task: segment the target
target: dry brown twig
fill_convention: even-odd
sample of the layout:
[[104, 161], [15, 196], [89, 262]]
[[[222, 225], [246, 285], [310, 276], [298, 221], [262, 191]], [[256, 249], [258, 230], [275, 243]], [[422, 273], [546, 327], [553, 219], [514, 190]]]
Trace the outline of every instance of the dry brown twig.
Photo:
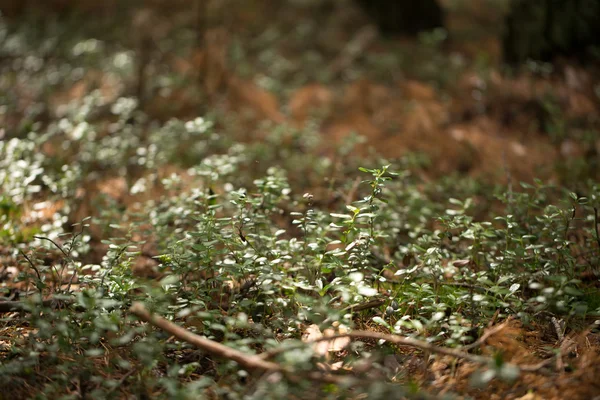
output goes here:
[[[135, 302], [129, 310], [143, 321], [147, 322], [173, 335], [178, 339], [194, 345], [198, 347], [212, 355], [232, 360], [244, 367], [253, 370], [258, 370], [271, 373], [278, 372], [283, 373], [292, 379], [296, 380], [303, 377], [324, 382], [339, 383], [348, 378], [316, 372], [301, 376], [295, 371], [285, 368], [278, 364], [267, 360], [277, 354], [291, 349], [292, 348], [280, 349], [258, 355], [250, 355], [197, 335], [159, 316], [153, 315], [140, 303]], [[400, 345], [415, 347], [425, 351], [445, 355], [483, 365], [493, 365], [493, 360], [487, 357], [471, 354], [459, 349], [454, 349], [437, 346], [430, 343], [409, 337], [366, 331], [354, 331], [325, 336], [302, 345], [308, 345], [323, 341], [331, 341], [342, 338], [367, 338], [381, 340]], [[547, 365], [548, 359], [543, 362], [535, 365], [527, 365], [519, 366], [520, 370], [526, 372], [545, 373], [540, 370]], [[487, 335], [486, 339], [501, 328], [497, 328]]]
[[297, 372], [287, 369], [276, 363], [265, 360], [259, 356], [255, 355], [247, 354], [219, 343], [195, 334], [159, 316], [151, 314], [141, 303], [136, 302], [131, 306], [130, 311], [143, 321], [147, 322], [169, 333], [180, 340], [191, 344], [203, 350], [212, 355], [228, 359], [236, 362], [246, 369], [255, 370], [271, 373], [279, 372], [285, 374], [289, 379], [294, 380], [304, 377], [313, 380], [331, 383], [341, 383], [346, 381], [346, 378], [317, 372], [300, 375]]
[[130, 311], [142, 320], [151, 324], [169, 333], [178, 339], [196, 346], [204, 350], [212, 355], [221, 357], [232, 360], [244, 367], [250, 369], [256, 369], [275, 372], [279, 372], [284, 371], [282, 367], [275, 363], [263, 360], [258, 356], [246, 354], [211, 340], [204, 338], [189, 331], [159, 316], [151, 314], [142, 304], [136, 302], [131, 306]]
[[479, 339], [472, 343], [468, 345], [462, 347], [462, 351], [468, 351], [472, 349], [480, 346], [486, 342], [490, 337], [496, 334], [504, 329], [512, 319], [511, 317], [508, 317], [507, 320], [502, 323], [488, 329], [483, 333]]
[[586, 337], [592, 330], [600, 325], [600, 320], [595, 321], [592, 323], [584, 330], [578, 334], [573, 334], [565, 336], [564, 331], [564, 323], [562, 320], [558, 320], [554, 317], [552, 317], [551, 321], [557, 333], [559, 346], [555, 355], [556, 365], [555, 365], [557, 372], [563, 371], [565, 366], [563, 359], [564, 355], [572, 351], [577, 352], [578, 344], [579, 340], [576, 337]]
[[[326, 341], [331, 341], [337, 339], [346, 337], [355, 338], [367, 338], [381, 340], [400, 345], [413, 347], [433, 353], [441, 354], [483, 365], [489, 365], [493, 364], [493, 360], [487, 357], [471, 354], [466, 352], [461, 349], [455, 349], [438, 346], [422, 340], [390, 334], [386, 334], [378, 332], [362, 331], [354, 331], [350, 332], [337, 334], [320, 338], [305, 344], [311, 344], [315, 342]], [[549, 359], [533, 365], [523, 365], [517, 366], [521, 371], [528, 372], [537, 373], [545, 375], [547, 373], [540, 370], [549, 363], [553, 359]]]

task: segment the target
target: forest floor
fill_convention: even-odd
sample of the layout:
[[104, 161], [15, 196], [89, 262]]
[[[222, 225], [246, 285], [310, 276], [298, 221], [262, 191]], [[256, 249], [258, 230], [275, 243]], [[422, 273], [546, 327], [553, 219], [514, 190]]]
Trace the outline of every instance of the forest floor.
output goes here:
[[[308, 160], [330, 159], [333, 166], [343, 164], [347, 154], [366, 159], [407, 160], [422, 190], [456, 176], [456, 186], [476, 182], [510, 190], [521, 182], [533, 183], [535, 178], [585, 196], [589, 182], [597, 183], [600, 176], [600, 65], [563, 59], [552, 63], [530, 63], [511, 70], [501, 64], [499, 33], [502, 14], [483, 6], [450, 10], [448, 33], [434, 32], [415, 39], [383, 38], [356, 7], [302, 2], [282, 8], [277, 1], [253, 1], [237, 5], [234, 12], [218, 6], [189, 10], [190, 2], [150, 2], [119, 16], [114, 2], [82, 2], [73, 17], [60, 17], [6, 9], [0, 62], [7, 73], [1, 80], [0, 140], [26, 136], [29, 131], [70, 124], [71, 139], [77, 135], [78, 111], [95, 92], [103, 101], [84, 120], [108, 132], [117, 121], [114, 104], [127, 107], [122, 98], [135, 98], [145, 128], [175, 120], [192, 121], [201, 116], [214, 122], [214, 129], [226, 132], [228, 143], [273, 143], [289, 150], [281, 159], [305, 155]], [[591, 312], [582, 318], [549, 310], [526, 322], [500, 311], [479, 322], [479, 354], [494, 359], [498, 353], [515, 365], [540, 365], [510, 382], [495, 379], [478, 388], [471, 377], [481, 366], [448, 355], [431, 358], [431, 353], [405, 347], [386, 365], [378, 379], [401, 383], [437, 397], [450, 393], [458, 398], [535, 400], [540, 399], [593, 399], [600, 395], [600, 337]], [[71, 197], [49, 199], [42, 208], [34, 208], [46, 199], [34, 196], [22, 201], [16, 229], [5, 218], [0, 243], [0, 285], [6, 299], [31, 291], [30, 281], [16, 278], [31, 264], [22, 258], [34, 245], [27, 232], [42, 232], [45, 224], [67, 225], [103, 213], [98, 207], [113, 207], [117, 215], [136, 215], [137, 205], [172, 193], [165, 187], [132, 196], [135, 179], [109, 164], [90, 172]], [[357, 197], [358, 177], [348, 175], [349, 184], [331, 199], [333, 182], [303, 174], [302, 165], [294, 176], [293, 168], [287, 173], [294, 192], [311, 192], [332, 213], [340, 202]], [[9, 360], [14, 344], [31, 329], [29, 320], [16, 312], [1, 314], [0, 359]], [[101, 264], [112, 249], [106, 241], [107, 227], [89, 226], [89, 249], [80, 256], [84, 264]], [[159, 280], [165, 273], [156, 273], [158, 252], [145, 248], [131, 266], [136, 276]], [[191, 180], [185, 148], [175, 150], [183, 164], [165, 163], [155, 170], [160, 179], [175, 175]], [[14, 386], [14, 394], [0, 393], [0, 398], [32, 398], [38, 393], [46, 366], [37, 364], [35, 383]], [[54, 137], [35, 150], [48, 159], [66, 158], [73, 150]], [[130, 377], [125, 369], [115, 369], [110, 377], [122, 385], [109, 395], [133, 398], [138, 386], [125, 384]], [[598, 264], [575, 277], [598, 303]], [[480, 214], [474, 218], [481, 221], [503, 208], [497, 201], [476, 192]], [[355, 327], [376, 332], [385, 330], [363, 314], [355, 316]], [[326, 354], [328, 369], [346, 356], [343, 350]], [[43, 263], [61, 265], [64, 256], [54, 250]], [[278, 143], [271, 138], [277, 129], [299, 132], [300, 138], [282, 133]], [[133, 232], [133, 241], [149, 240], [153, 233]], [[203, 26], [195, 18], [200, 11], [211, 17]], [[79, 387], [61, 394], [85, 398]], [[72, 279], [67, 290], [72, 291], [85, 282]], [[319, 135], [319, 146], [310, 147], [311, 135]], [[144, 174], [127, 165], [136, 178]], [[57, 223], [53, 218], [57, 213], [67, 217]], [[106, 357], [94, 360], [100, 369]], [[440, 190], [439, 201], [448, 201]], [[186, 350], [180, 356], [194, 355]]]

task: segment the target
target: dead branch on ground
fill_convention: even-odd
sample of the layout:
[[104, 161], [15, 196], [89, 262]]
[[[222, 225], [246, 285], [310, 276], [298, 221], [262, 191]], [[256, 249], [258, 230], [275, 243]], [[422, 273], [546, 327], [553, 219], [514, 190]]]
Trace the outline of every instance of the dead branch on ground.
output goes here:
[[[293, 371], [267, 359], [277, 354], [290, 350], [292, 348], [279, 349], [259, 355], [252, 355], [244, 353], [206, 338], [197, 335], [157, 315], [153, 315], [140, 303], [135, 302], [129, 310], [143, 321], [147, 322], [169, 333], [178, 339], [194, 345], [212, 355], [235, 361], [243, 367], [253, 370], [259, 370], [270, 373], [279, 372], [283, 373], [290, 378], [296, 380], [300, 377], [297, 372]], [[330, 341], [341, 338], [367, 338], [386, 341], [395, 344], [414, 347], [426, 351], [469, 361], [481, 365], [493, 365], [493, 359], [483, 356], [471, 354], [459, 349], [442, 347], [417, 339], [384, 333], [365, 331], [352, 331], [354, 332], [341, 333], [316, 339], [301, 345], [309, 345], [313, 343], [324, 341]], [[340, 383], [345, 377], [319, 373], [311, 373], [303, 377], [324, 382]], [[521, 371], [545, 374], [542, 368], [547, 365], [547, 360], [539, 364], [518, 366]]]

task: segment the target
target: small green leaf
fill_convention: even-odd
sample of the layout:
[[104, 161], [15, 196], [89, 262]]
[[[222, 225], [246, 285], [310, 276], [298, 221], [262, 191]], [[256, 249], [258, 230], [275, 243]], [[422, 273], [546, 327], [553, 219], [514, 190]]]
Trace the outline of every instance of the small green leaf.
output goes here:
[[388, 323], [382, 318], [378, 316], [374, 317], [373, 317], [372, 321], [379, 325], [383, 326], [391, 330], [391, 325]]
[[565, 294], [566, 293], [573, 296], [583, 296], [584, 294], [583, 292], [578, 289], [575, 288], [570, 286], [568, 286], [564, 287]]
[[179, 276], [177, 275], [169, 275], [162, 279], [161, 278], [160, 285], [163, 287], [173, 285], [179, 282]]

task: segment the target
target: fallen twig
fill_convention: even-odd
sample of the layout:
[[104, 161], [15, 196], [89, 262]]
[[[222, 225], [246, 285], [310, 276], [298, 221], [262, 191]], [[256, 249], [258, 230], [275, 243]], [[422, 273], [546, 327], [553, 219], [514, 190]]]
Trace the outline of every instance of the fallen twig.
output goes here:
[[113, 393], [122, 386], [127, 379], [132, 375], [137, 372], [137, 368], [133, 368], [124, 375], [119, 381], [117, 381], [119, 382], [106, 392], [107, 397]]
[[[471, 362], [482, 365], [491, 365], [495, 362], [491, 358], [472, 354], [466, 352], [461, 349], [455, 349], [437, 346], [425, 341], [407, 337], [377, 332], [365, 331], [351, 331], [353, 332], [340, 333], [329, 336], [325, 336], [306, 343], [307, 344], [323, 341], [331, 341], [337, 339], [346, 337], [355, 338], [369, 338], [379, 340], [384, 340], [391, 343], [419, 348], [422, 350], [445, 355], [460, 359], [464, 359]], [[535, 365], [525, 365], [517, 366], [521, 371], [528, 372], [536, 372], [542, 374], [546, 373], [539, 371], [552, 360], [545, 360]]]
[[[325, 336], [304, 343], [309, 345], [317, 342], [326, 341], [332, 341], [336, 339], [347, 337], [358, 339], [363, 338], [367, 338], [387, 341], [391, 343], [419, 348], [423, 350], [433, 352], [467, 360], [479, 364], [488, 364], [491, 360], [482, 356], [470, 354], [457, 349], [442, 347], [434, 345], [425, 341], [403, 336], [367, 331], [350, 331], [352, 332], [338, 333], [333, 335]], [[271, 356], [277, 353], [271, 352], [270, 355]], [[283, 349], [285, 352], [287, 349]]]
[[556, 330], [560, 345], [555, 355], [556, 361], [556, 369], [559, 373], [564, 370], [563, 355], [572, 351], [577, 351], [578, 341], [575, 337], [579, 336], [580, 337], [585, 336], [591, 332], [594, 328], [600, 325], [600, 320], [595, 321], [591, 324], [583, 331], [577, 335], [573, 335], [565, 336], [564, 333], [563, 321], [552, 317], [552, 322]]
[[560, 320], [555, 317], [552, 317], [551, 320], [553, 326], [557, 335], [558, 340], [561, 344], [565, 338], [563, 328], [564, 330], [564, 322], [562, 319]]
[[271, 373], [276, 372], [284, 373], [290, 380], [296, 381], [302, 378], [307, 378], [312, 380], [330, 383], [348, 383], [347, 377], [338, 376], [316, 372], [310, 372], [306, 374], [299, 374], [298, 372], [285, 368], [278, 364], [273, 362], [267, 361], [257, 355], [250, 355], [195, 334], [157, 315], [153, 315], [140, 303], [136, 302], [131, 306], [130, 311], [142, 320], [151, 324], [169, 333], [180, 340], [191, 344], [215, 356], [225, 358], [236, 362], [245, 368], [252, 370], [257, 370]]
[[[258, 355], [249, 355], [193, 333], [159, 316], [150, 314], [141, 303], [134, 303], [129, 310], [143, 321], [150, 323], [181, 340], [194, 345], [213, 355], [232, 360], [248, 369], [269, 372], [282, 372], [290, 379], [297, 380], [303, 377], [324, 382], [338, 383], [347, 382], [346, 377], [332, 375], [313, 372], [303, 375], [266, 359], [294, 347], [269, 352]], [[437, 346], [427, 342], [412, 338], [376, 332], [362, 331], [342, 333], [329, 336], [325, 336], [303, 344], [308, 345], [322, 341], [330, 341], [344, 337], [355, 338], [368, 338], [387, 341], [391, 343], [419, 348], [423, 350], [465, 360], [482, 365], [493, 365], [493, 358], [470, 354], [459, 349], [454, 349]], [[541, 369], [549, 362], [547, 360], [539, 364], [518, 366], [521, 371], [543, 373]]]
[[474, 342], [468, 345], [462, 347], [462, 351], [467, 351], [480, 346], [485, 343], [487, 339], [499, 332], [505, 328], [511, 319], [509, 316], [507, 320], [500, 324], [490, 328], [485, 331], [481, 336], [481, 337]]
[[255, 369], [276, 372], [285, 370], [279, 365], [275, 363], [266, 361], [255, 355], [246, 354], [219, 343], [195, 334], [159, 316], [150, 314], [141, 303], [136, 302], [131, 306], [130, 311], [142, 320], [151, 324], [173, 335], [178, 339], [196, 346], [213, 355], [232, 360], [244, 367], [250, 369]]

